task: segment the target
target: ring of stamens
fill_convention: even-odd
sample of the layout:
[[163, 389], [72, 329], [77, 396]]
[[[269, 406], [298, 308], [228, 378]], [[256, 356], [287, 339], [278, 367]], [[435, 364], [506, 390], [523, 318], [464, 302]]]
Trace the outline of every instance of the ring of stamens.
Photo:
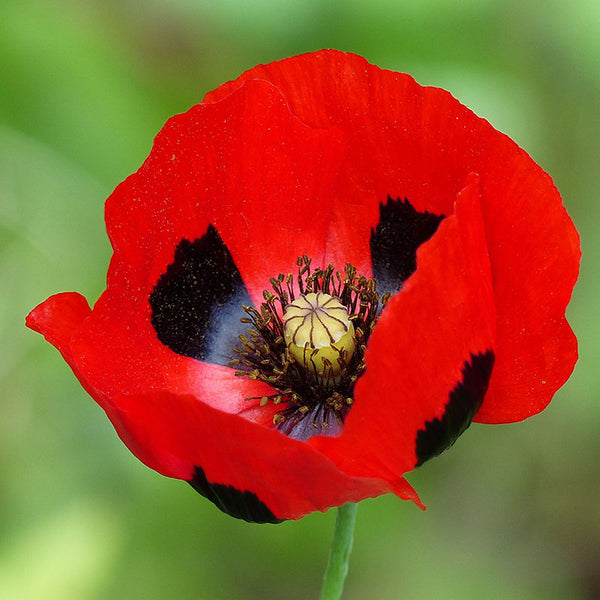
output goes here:
[[[291, 419], [300, 419], [308, 412], [319, 413], [319, 405], [324, 411], [333, 411], [341, 424], [352, 405], [354, 385], [365, 369], [364, 354], [367, 342], [379, 315], [390, 294], [385, 294], [381, 299], [377, 292], [375, 280], [359, 275], [352, 265], [348, 264], [343, 273], [335, 271], [332, 264], [323, 269], [311, 270], [311, 261], [306, 255], [297, 259], [298, 273], [295, 280], [292, 274], [278, 276], [269, 280], [273, 291], [263, 290], [264, 301], [259, 309], [249, 306], [242, 307], [246, 315], [241, 321], [249, 326], [247, 334], [239, 336], [241, 347], [234, 349], [236, 357], [229, 365], [236, 368], [236, 375], [265, 382], [277, 392], [269, 396], [247, 398], [251, 400], [259, 399], [262, 406], [270, 402], [283, 407], [273, 416], [276, 427]], [[332, 357], [323, 357], [320, 364], [311, 353], [299, 355], [286, 338], [285, 310], [300, 298], [309, 296], [313, 301], [317, 294], [330, 297], [344, 309], [353, 331], [351, 338], [352, 351], [341, 349]], [[314, 425], [326, 426], [324, 422]]]

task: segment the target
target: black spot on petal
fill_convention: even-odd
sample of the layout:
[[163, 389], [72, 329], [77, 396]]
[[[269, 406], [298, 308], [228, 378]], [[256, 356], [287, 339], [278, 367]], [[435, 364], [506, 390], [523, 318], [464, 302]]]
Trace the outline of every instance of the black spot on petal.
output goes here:
[[404, 282], [416, 269], [416, 253], [419, 246], [430, 238], [436, 231], [444, 216], [425, 212], [417, 212], [408, 200], [394, 200], [389, 196], [386, 204], [380, 203], [380, 221], [371, 233], [370, 246], [372, 259], [373, 277], [378, 281], [378, 290], [396, 292], [401, 288]]
[[193, 479], [189, 482], [198, 492], [216, 505], [220, 510], [233, 517], [256, 523], [279, 523], [283, 520], [276, 518], [269, 508], [254, 493], [247, 491], [240, 491], [231, 486], [210, 483], [207, 479], [204, 471], [201, 467], [196, 467]]
[[462, 380], [450, 393], [445, 412], [441, 419], [437, 418], [427, 422], [425, 428], [417, 433], [416, 444], [417, 466], [438, 455], [453, 444], [456, 440], [469, 426], [473, 418], [481, 406], [490, 380], [495, 357], [493, 351], [489, 350], [486, 352], [471, 356], [471, 362], [465, 361]]
[[175, 251], [174, 260], [160, 278], [150, 295], [149, 299], [152, 309], [151, 321], [160, 341], [176, 353], [216, 364], [227, 365], [233, 357], [232, 351], [238, 343], [238, 335], [246, 331], [240, 320], [244, 315], [240, 305], [250, 305], [251, 301], [240, 274], [227, 247], [214, 227], [210, 224], [204, 236], [192, 242], [185, 239], [181, 240]]

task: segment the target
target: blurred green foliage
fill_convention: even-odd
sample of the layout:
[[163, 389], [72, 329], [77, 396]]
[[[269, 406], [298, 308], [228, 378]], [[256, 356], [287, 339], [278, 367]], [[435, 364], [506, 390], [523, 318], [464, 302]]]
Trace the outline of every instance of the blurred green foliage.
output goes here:
[[600, 598], [600, 444], [598, 278], [600, 255], [600, 168], [600, 5], [594, 0], [420, 0], [372, 0], [224, 1], [57, 0], [50, 2], [4, 0], [0, 5], [0, 443], [0, 597], [8, 600], [117, 599], [300, 599], [317, 597], [333, 525], [333, 511], [274, 526], [254, 526], [225, 517], [184, 483], [165, 479], [138, 463], [121, 444], [101, 410], [88, 398], [56, 351], [23, 326], [24, 314], [52, 293], [77, 289], [94, 302], [102, 290], [110, 252], [103, 225], [103, 201], [118, 182], [138, 167], [151, 149], [152, 139], [167, 118], [201, 100], [206, 92], [255, 64], [329, 46], [357, 52], [383, 67], [409, 72], [421, 83], [443, 86], [522, 145], [554, 178], [582, 235], [582, 274], [568, 315], [580, 339], [581, 357], [573, 377], [544, 413], [522, 424], [472, 427], [452, 450], [410, 476], [429, 508], [425, 513], [390, 496], [366, 501], [361, 506], [345, 599], [435, 598], [590, 599]]

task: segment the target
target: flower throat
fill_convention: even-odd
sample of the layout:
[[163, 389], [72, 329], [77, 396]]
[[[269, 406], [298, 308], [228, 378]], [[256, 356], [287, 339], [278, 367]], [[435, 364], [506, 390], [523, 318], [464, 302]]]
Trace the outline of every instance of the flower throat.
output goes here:
[[239, 335], [241, 347], [235, 349], [236, 357], [229, 365], [237, 368], [236, 375], [262, 381], [277, 391], [272, 395], [247, 399], [259, 400], [262, 407], [271, 402], [282, 407], [274, 415], [273, 421], [276, 428], [291, 437], [304, 440], [316, 434], [334, 435], [340, 432], [345, 418], [352, 404], [354, 385], [365, 369], [364, 355], [367, 343], [381, 310], [389, 298], [389, 292], [380, 299], [375, 281], [358, 274], [355, 267], [348, 264], [343, 273], [334, 270], [333, 265], [311, 271], [311, 259], [305, 256], [298, 258], [298, 272], [295, 283], [293, 274], [280, 274], [270, 280], [272, 291], [264, 290], [260, 310], [250, 306], [241, 306], [247, 315], [241, 321], [249, 326], [247, 335]]

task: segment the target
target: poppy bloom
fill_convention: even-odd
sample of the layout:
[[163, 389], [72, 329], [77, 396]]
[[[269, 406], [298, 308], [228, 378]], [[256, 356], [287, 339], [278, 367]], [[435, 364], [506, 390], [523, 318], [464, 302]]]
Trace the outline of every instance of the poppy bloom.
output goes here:
[[564, 315], [578, 273], [580, 240], [551, 180], [526, 153], [442, 89], [419, 86], [410, 76], [380, 69], [357, 56], [333, 51], [321, 51], [254, 68], [209, 94], [202, 103], [167, 121], [142, 167], [117, 187], [106, 203], [107, 230], [114, 250], [105, 291], [92, 309], [81, 295], [69, 292], [53, 296], [32, 311], [26, 322], [58, 348], [84, 387], [104, 409], [124, 443], [144, 463], [164, 475], [185, 480], [225, 512], [250, 521], [275, 522], [389, 492], [421, 504], [404, 475], [450, 446], [472, 421], [491, 423], [514, 422], [541, 411], [572, 371], [577, 356], [576, 341]]

